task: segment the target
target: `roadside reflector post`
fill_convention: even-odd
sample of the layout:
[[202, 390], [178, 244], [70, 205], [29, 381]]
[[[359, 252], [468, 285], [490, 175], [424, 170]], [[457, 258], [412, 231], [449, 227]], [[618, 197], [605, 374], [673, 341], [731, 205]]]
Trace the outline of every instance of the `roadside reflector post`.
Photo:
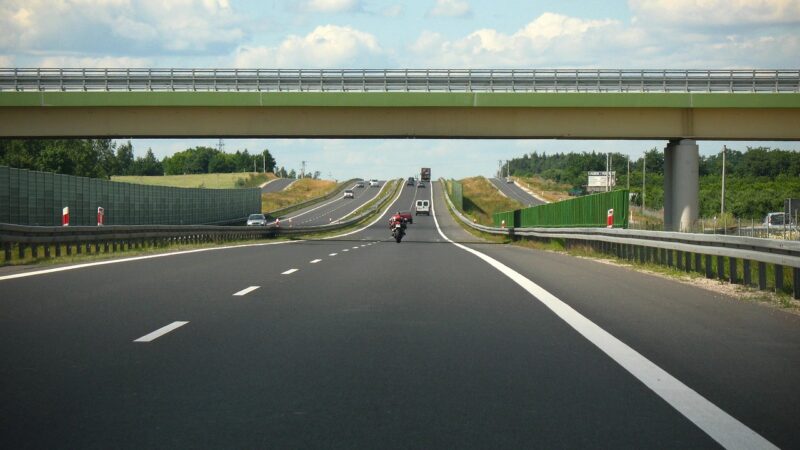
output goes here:
[[612, 208], [608, 210], [607, 215], [607, 228], [613, 228], [614, 216], [614, 209]]
[[69, 208], [70, 207], [66, 206], [62, 208], [62, 226], [69, 226]]
[[287, 219], [289, 220], [289, 224], [290, 228], [293, 226], [292, 223], [292, 218]]
[[104, 224], [104, 208], [99, 206], [98, 205], [97, 212], [97, 226], [103, 226]]
[[502, 220], [501, 223], [501, 228], [505, 228], [506, 224], [505, 225], [505, 220]]
[[276, 227], [280, 227], [280, 220], [278, 217], [275, 222]]

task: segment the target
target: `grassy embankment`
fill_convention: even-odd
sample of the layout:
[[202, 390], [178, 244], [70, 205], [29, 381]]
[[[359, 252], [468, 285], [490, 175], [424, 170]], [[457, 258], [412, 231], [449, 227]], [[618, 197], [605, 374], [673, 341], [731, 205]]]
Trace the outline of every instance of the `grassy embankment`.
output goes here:
[[492, 215], [496, 212], [515, 210], [524, 206], [520, 203], [502, 195], [498, 189], [494, 186], [484, 177], [472, 177], [461, 180], [463, 188], [463, 201], [464, 213], [471, 218], [481, 224], [486, 225], [493, 225]]
[[335, 181], [327, 180], [317, 180], [305, 178], [298, 180], [282, 191], [262, 194], [262, 212], [270, 212], [274, 211], [328, 194], [334, 190], [338, 185]]
[[260, 173], [249, 172], [245, 173], [222, 173], [156, 176], [113, 176], [111, 180], [117, 182], [124, 182], [136, 184], [165, 186], [187, 188], [207, 188], [212, 189], [246, 188], [257, 187], [267, 181], [277, 177], [272, 173]]

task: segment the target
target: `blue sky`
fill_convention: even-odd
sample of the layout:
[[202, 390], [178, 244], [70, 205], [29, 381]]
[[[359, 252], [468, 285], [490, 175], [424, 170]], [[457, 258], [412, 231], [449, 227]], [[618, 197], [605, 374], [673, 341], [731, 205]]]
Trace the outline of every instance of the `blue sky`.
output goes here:
[[[800, 68], [800, 0], [690, 0], [528, 1], [424, 0], [403, 2], [390, 0], [241, 0], [0, 0], [0, 67], [196, 67], [331, 68], [709, 68]], [[644, 150], [665, 145], [661, 141], [445, 140], [346, 140], [226, 139], [226, 150], [269, 148], [281, 166], [298, 169], [302, 160], [309, 161], [308, 167], [335, 178], [408, 176], [422, 165], [433, 167], [437, 175], [456, 177], [493, 174], [498, 161], [533, 151], [618, 151], [638, 156]], [[138, 139], [133, 141], [138, 156], [150, 148], [160, 157], [194, 145], [216, 145], [216, 140], [164, 140]], [[761, 144], [799, 149], [800, 143], [737, 143], [727, 143], [734, 148]], [[700, 142], [702, 154], [718, 152], [724, 142]]]

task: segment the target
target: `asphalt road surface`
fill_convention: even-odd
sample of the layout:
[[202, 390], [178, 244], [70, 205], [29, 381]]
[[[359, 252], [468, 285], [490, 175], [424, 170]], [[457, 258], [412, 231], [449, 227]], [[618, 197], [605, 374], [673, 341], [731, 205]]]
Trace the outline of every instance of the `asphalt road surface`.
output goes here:
[[288, 226], [290, 219], [293, 226], [308, 226], [323, 225], [343, 219], [377, 196], [382, 189], [385, 183], [384, 181], [379, 181], [379, 186], [375, 187], [370, 187], [367, 181], [364, 188], [356, 188], [355, 184], [347, 188], [353, 190], [354, 194], [354, 198], [344, 198], [342, 194], [332, 199], [316, 203], [305, 208], [280, 217], [281, 222], [281, 226]]
[[525, 206], [535, 206], [544, 204], [546, 203], [529, 194], [515, 183], [507, 183], [505, 179], [493, 178], [489, 178], [490, 182], [500, 190], [504, 194], [508, 197], [519, 202]]
[[296, 180], [291, 178], [279, 178], [266, 184], [262, 189], [262, 193], [270, 193], [277, 192], [281, 191], [287, 187]]
[[418, 216], [400, 245], [390, 239], [387, 214], [363, 230], [333, 239], [248, 246], [171, 255], [0, 280], [0, 316], [2, 448], [720, 448], [800, 447], [798, 376], [800, 372], [800, 317], [612, 265], [519, 247], [484, 243], [458, 227], [445, 208], [439, 185], [430, 189], [404, 188], [388, 214], [434, 194], [435, 217]]

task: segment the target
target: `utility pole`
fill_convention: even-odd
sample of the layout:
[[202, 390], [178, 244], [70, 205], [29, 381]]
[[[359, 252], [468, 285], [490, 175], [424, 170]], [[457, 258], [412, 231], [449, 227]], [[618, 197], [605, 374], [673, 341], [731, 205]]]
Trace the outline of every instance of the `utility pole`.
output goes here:
[[306, 163], [308, 162], [304, 160], [305, 161], [301, 161], [301, 177], [299, 178], [304, 178]]
[[498, 160], [498, 170], [497, 174], [498, 178], [502, 178], [502, 170], [503, 162], [502, 160]]
[[610, 153], [607, 153], [606, 164], [606, 192], [608, 192], [610, 188], [610, 165], [609, 163]]
[[627, 190], [630, 191], [630, 155], [627, 155]]
[[642, 193], [642, 214], [644, 214], [645, 206], [646, 192], [645, 194], [646, 182], [646, 151], [645, 151], [642, 159], [643, 161], [643, 165], [642, 170], [643, 168]]
[[218, 141], [218, 149], [220, 152], [224, 152], [224, 145], [225, 147], [224, 140], [221, 138], [219, 138]]
[[265, 164], [266, 158], [265, 154], [262, 154], [263, 161], [262, 164], [262, 169], [263, 173], [266, 173], [266, 166]]
[[510, 161], [508, 160], [506, 160], [507, 165], [506, 176], [506, 177], [510, 177]]
[[726, 159], [727, 147], [723, 145], [722, 160], [722, 176], [721, 199], [721, 214], [720, 212], [721, 219], [724, 213], [725, 207], [725, 173]]

